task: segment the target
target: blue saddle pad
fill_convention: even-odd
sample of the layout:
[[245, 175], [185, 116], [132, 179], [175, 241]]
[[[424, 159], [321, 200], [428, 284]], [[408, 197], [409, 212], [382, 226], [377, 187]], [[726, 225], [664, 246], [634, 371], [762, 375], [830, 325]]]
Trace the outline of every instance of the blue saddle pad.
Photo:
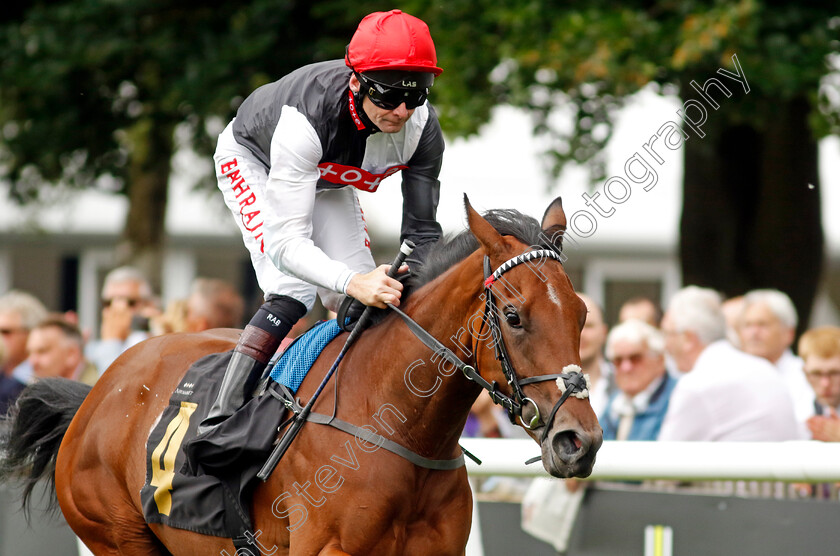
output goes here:
[[275, 365], [270, 374], [273, 380], [286, 386], [292, 393], [296, 392], [310, 368], [327, 344], [335, 338], [341, 331], [336, 320], [334, 319], [317, 324], [289, 346]]

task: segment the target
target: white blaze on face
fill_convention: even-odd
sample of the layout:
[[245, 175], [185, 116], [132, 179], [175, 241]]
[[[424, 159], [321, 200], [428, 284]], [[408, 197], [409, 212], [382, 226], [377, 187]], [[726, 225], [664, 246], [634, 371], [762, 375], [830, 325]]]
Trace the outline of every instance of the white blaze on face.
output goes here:
[[[572, 395], [580, 399], [585, 399], [589, 397], [589, 391], [591, 387], [590, 379], [588, 374], [583, 374], [587, 388], [580, 392], [576, 392]], [[569, 364], [562, 369], [562, 373], [581, 373], [582, 370], [580, 366], [573, 364]], [[562, 395], [566, 390], [566, 385], [562, 377], [556, 379], [556, 384]]]
[[549, 299], [559, 307], [562, 307], [561, 301], [559, 296], [557, 292], [554, 288], [552, 284], [548, 284], [547, 287]]

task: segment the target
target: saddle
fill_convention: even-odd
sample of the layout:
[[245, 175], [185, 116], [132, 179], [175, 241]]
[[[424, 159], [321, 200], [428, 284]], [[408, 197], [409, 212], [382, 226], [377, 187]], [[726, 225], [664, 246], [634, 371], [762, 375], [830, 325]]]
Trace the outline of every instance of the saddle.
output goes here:
[[297, 390], [309, 369], [325, 346], [340, 332], [334, 320], [318, 324], [292, 343], [273, 367], [269, 365], [267, 374], [257, 394], [228, 419], [204, 435], [196, 437], [198, 424], [203, 420], [218, 392], [231, 352], [207, 355], [193, 364], [171, 396], [169, 404], [147, 440], [146, 481], [140, 493], [146, 521], [205, 534], [243, 540], [252, 527], [249, 511], [251, 495], [257, 483], [256, 475], [270, 453], [286, 410], [284, 397]]

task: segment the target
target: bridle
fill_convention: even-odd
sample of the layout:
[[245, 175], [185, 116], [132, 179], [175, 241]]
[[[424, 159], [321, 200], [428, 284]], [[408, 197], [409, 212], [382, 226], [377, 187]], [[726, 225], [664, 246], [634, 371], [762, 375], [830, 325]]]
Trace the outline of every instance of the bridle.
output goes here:
[[[507, 351], [499, 323], [493, 287], [503, 274], [516, 266], [533, 260], [547, 257], [562, 262], [561, 257], [552, 249], [536, 249], [509, 259], [492, 272], [489, 257], [484, 257], [484, 314], [479, 334], [487, 321], [493, 340], [496, 358], [500, 363], [502, 371], [511, 389], [511, 396], [501, 393], [497, 381], [490, 383], [479, 374], [474, 367], [464, 362], [406, 314], [392, 305], [387, 305], [404, 320], [414, 334], [427, 346], [462, 371], [467, 378], [476, 383], [488, 392], [492, 400], [506, 410], [513, 423], [518, 416], [524, 428], [531, 430], [545, 426], [539, 442], [545, 440], [555, 415], [564, 402], [571, 396], [583, 399], [589, 397], [588, 378], [580, 372], [578, 365], [566, 365], [560, 373], [536, 376], [520, 379], [516, 373]], [[544, 424], [537, 403], [523, 393], [523, 386], [555, 379], [562, 394], [550, 413]], [[534, 408], [535, 414], [526, 424], [522, 417], [522, 410], [528, 403]]]
[[[512, 423], [518, 416], [523, 427], [532, 430], [542, 426], [540, 411], [536, 403], [524, 394], [522, 386], [552, 380], [556, 380], [562, 392], [561, 398], [556, 402], [546, 422], [540, 441], [544, 441], [554, 417], [562, 404], [572, 395], [582, 399], [588, 397], [588, 384], [586, 378], [580, 371], [580, 367], [573, 365], [566, 365], [561, 373], [535, 376], [522, 379], [518, 377], [508, 354], [501, 331], [493, 286], [503, 274], [518, 265], [539, 258], [552, 258], [562, 263], [562, 258], [552, 249], [536, 249], [509, 259], [492, 272], [489, 257], [484, 256], [484, 273], [485, 319], [488, 323], [492, 335], [496, 359], [500, 362], [502, 371], [512, 391], [513, 398], [508, 398], [510, 404], [499, 403], [504, 406]], [[534, 415], [527, 424], [522, 417], [522, 409], [529, 403], [534, 409]], [[497, 392], [490, 392], [495, 402], [494, 394], [504, 396]]]
[[[506, 409], [512, 422], [518, 416], [524, 427], [530, 430], [543, 426], [538, 406], [533, 400], [525, 396], [522, 386], [555, 379], [562, 394], [550, 413], [540, 438], [541, 445], [545, 440], [555, 415], [562, 404], [572, 395], [582, 399], [587, 398], [589, 394], [587, 377], [580, 372], [580, 367], [576, 365], [566, 365], [561, 373], [519, 379], [510, 360], [500, 329], [492, 287], [503, 274], [515, 266], [535, 259], [548, 257], [563, 262], [555, 251], [548, 249], [536, 249], [511, 258], [491, 273], [489, 258], [484, 256], [484, 293], [485, 307], [479, 334], [483, 330], [484, 322], [488, 322], [494, 342], [496, 358], [500, 361], [502, 371], [512, 390], [512, 398], [500, 392], [496, 381], [488, 382], [474, 368], [463, 361], [410, 317], [390, 303], [386, 305], [401, 317], [409, 328], [427, 347], [462, 371], [466, 377], [488, 391], [493, 401]], [[463, 453], [459, 457], [448, 460], [433, 460], [422, 456], [383, 436], [339, 419], [334, 415], [324, 415], [312, 412], [311, 407], [342, 359], [347, 347], [358, 330], [363, 330], [361, 323], [365, 318], [365, 312], [348, 338], [343, 349], [311, 399], [305, 406], [301, 406], [290, 391], [283, 385], [279, 393], [270, 388], [269, 392], [292, 411], [293, 416], [277, 429], [286, 429], [256, 477], [266, 481], [304, 423], [310, 421], [331, 426], [386, 449], [421, 467], [432, 469], [455, 469], [464, 465], [463, 456], [467, 455], [479, 463], [477, 459], [462, 448]], [[528, 402], [533, 406], [536, 415], [526, 424], [522, 419], [522, 409]], [[392, 264], [394, 275], [402, 263], [403, 256]], [[540, 456], [527, 460], [526, 464], [538, 461]]]

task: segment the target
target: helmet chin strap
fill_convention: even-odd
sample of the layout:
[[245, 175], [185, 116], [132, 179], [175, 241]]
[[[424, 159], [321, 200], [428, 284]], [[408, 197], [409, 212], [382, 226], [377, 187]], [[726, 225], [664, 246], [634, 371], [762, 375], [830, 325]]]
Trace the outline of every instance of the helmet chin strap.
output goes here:
[[356, 106], [356, 111], [358, 115], [367, 130], [368, 129], [371, 133], [382, 132], [370, 119], [364, 109], [363, 102], [365, 98], [360, 86], [360, 90], [352, 92], [353, 96], [353, 100]]

